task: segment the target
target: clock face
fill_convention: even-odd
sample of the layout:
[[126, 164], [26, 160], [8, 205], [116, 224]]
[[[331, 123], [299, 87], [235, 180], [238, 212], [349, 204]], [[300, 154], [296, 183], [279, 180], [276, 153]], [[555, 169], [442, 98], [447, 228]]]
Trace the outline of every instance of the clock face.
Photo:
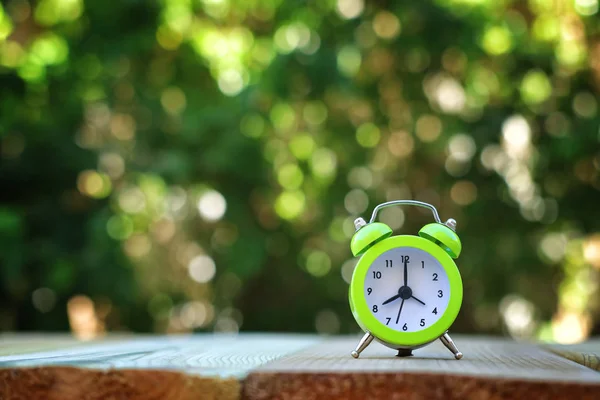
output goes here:
[[365, 278], [364, 295], [369, 309], [378, 321], [392, 329], [402, 332], [417, 332], [429, 327], [440, 319], [446, 311], [450, 297], [450, 285], [448, 277], [444, 269], [437, 259], [427, 252], [413, 247], [397, 247], [382, 253], [369, 267]]

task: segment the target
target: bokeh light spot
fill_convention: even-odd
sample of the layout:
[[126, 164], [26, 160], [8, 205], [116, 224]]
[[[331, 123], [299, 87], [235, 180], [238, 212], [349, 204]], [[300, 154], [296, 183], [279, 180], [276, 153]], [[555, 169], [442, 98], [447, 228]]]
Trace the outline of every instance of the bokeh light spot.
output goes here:
[[329, 149], [325, 148], [318, 148], [313, 154], [310, 161], [311, 169], [315, 177], [325, 180], [331, 179], [335, 176], [337, 165], [337, 158], [334, 152]]
[[329, 256], [326, 252], [318, 250], [320, 251], [314, 251], [309, 254], [306, 260], [306, 268], [308, 272], [312, 275], [316, 277], [322, 277], [329, 273], [331, 266], [331, 260]]
[[98, 318], [93, 301], [89, 297], [82, 295], [77, 295], [68, 300], [67, 307], [67, 312], [70, 325], [74, 335], [81, 340], [88, 340], [93, 338], [104, 330], [104, 328]]
[[220, 73], [218, 79], [218, 84], [219, 88], [225, 95], [230, 96], [234, 96], [240, 93], [243, 89], [245, 85], [244, 76], [238, 70], [234, 69], [228, 69]]
[[98, 199], [107, 197], [112, 192], [112, 184], [110, 178], [104, 174], [94, 170], [87, 170], [80, 173], [77, 179], [77, 187], [80, 192], [81, 193], [87, 196]]
[[452, 200], [457, 204], [462, 206], [466, 206], [473, 203], [477, 197], [477, 188], [473, 182], [464, 180], [455, 183], [452, 187], [450, 193]]
[[220, 220], [224, 216], [226, 209], [227, 204], [225, 199], [222, 194], [214, 190], [210, 190], [205, 192], [201, 195], [199, 200], [197, 204], [197, 207], [201, 217], [206, 221], [210, 222], [214, 222]]
[[355, 76], [359, 72], [362, 60], [360, 50], [353, 46], [346, 46], [341, 48], [337, 56], [337, 65], [338, 69], [344, 76], [351, 77]]
[[200, 255], [195, 257], [189, 262], [188, 267], [189, 276], [195, 281], [199, 283], [206, 283], [213, 279], [215, 275], [216, 271], [216, 267], [214, 262], [212, 258], [206, 255]]
[[364, 212], [367, 208], [369, 203], [369, 199], [365, 191], [358, 189], [353, 189], [345, 196], [344, 203], [346, 210], [352, 215], [359, 215]]
[[295, 157], [300, 160], [305, 160], [310, 158], [313, 153], [316, 146], [314, 139], [308, 134], [300, 134], [293, 137], [290, 142], [289, 145], [290, 150]]
[[486, 29], [483, 35], [482, 40], [482, 46], [487, 53], [494, 55], [500, 55], [508, 52], [512, 47], [512, 36], [510, 31], [504, 26], [491, 26]]
[[290, 163], [280, 167], [277, 175], [279, 184], [285, 189], [290, 190], [298, 189], [302, 184], [304, 177], [302, 170], [295, 164]]
[[397, 207], [389, 207], [382, 210], [380, 214], [380, 220], [394, 230], [400, 229], [404, 225], [405, 219], [405, 213], [401, 208]]
[[393, 14], [387, 11], [381, 11], [377, 13], [373, 21], [373, 29], [376, 34], [380, 37], [384, 39], [392, 39], [400, 34], [401, 27], [399, 19]]
[[354, 167], [349, 173], [347, 179], [348, 183], [350, 187], [367, 189], [371, 187], [374, 180], [372, 171], [367, 167]]
[[314, 126], [322, 124], [326, 121], [328, 113], [327, 108], [323, 102], [319, 101], [314, 101], [306, 104], [303, 112], [304, 120], [309, 124]]
[[63, 63], [67, 60], [69, 52], [69, 47], [65, 39], [53, 33], [47, 33], [35, 39], [30, 48], [31, 55], [42, 64], [49, 65], [55, 65]]
[[414, 140], [412, 136], [408, 132], [404, 131], [398, 131], [391, 134], [388, 140], [388, 147], [391, 153], [395, 156], [401, 158], [407, 157], [413, 153], [414, 147]]
[[274, 126], [278, 131], [282, 132], [291, 130], [295, 126], [296, 120], [296, 115], [294, 110], [289, 104], [281, 102], [276, 104], [270, 111], [270, 118]]
[[573, 109], [578, 116], [585, 118], [592, 118], [596, 115], [597, 111], [597, 101], [596, 97], [592, 94], [588, 92], [581, 92], [576, 95], [573, 100]]
[[172, 115], [177, 115], [181, 113], [185, 110], [186, 106], [186, 97], [184, 93], [180, 88], [176, 87], [169, 87], [162, 92], [161, 99], [161, 103], [166, 112]]
[[132, 234], [133, 230], [133, 223], [130, 217], [123, 215], [114, 215], [108, 220], [107, 225], [107, 232], [109, 236], [116, 240], [125, 240]]
[[357, 17], [361, 15], [364, 9], [364, 0], [337, 0], [337, 6], [336, 8], [338, 13], [342, 18], [347, 19], [352, 19]]
[[305, 196], [302, 192], [298, 191], [285, 191], [278, 196], [275, 203], [275, 210], [278, 215], [283, 219], [292, 220], [300, 216], [303, 212], [305, 208]]
[[455, 134], [449, 141], [448, 146], [448, 150], [451, 156], [455, 159], [462, 162], [470, 161], [474, 155], [476, 150], [476, 146], [474, 141], [472, 137], [466, 134]]
[[540, 70], [530, 70], [524, 77], [521, 83], [520, 90], [522, 99], [528, 104], [533, 105], [538, 104], [548, 99], [552, 93], [552, 87], [546, 74]]
[[343, 279], [346, 283], [350, 284], [353, 272], [354, 272], [358, 259], [349, 259], [342, 264], [341, 271], [340, 271]]
[[57, 298], [55, 291], [51, 289], [46, 287], [42, 287], [37, 289], [33, 291], [32, 296], [32, 302], [34, 306], [38, 311], [42, 313], [46, 313], [52, 310], [56, 304]]
[[440, 135], [442, 131], [442, 125], [441, 120], [437, 117], [433, 115], [422, 115], [417, 121], [415, 126], [416, 134], [419, 139], [424, 142], [432, 142], [436, 140]]
[[580, 15], [587, 16], [595, 15], [598, 11], [598, 0], [574, 0], [575, 9]]
[[130, 140], [134, 138], [136, 130], [137, 125], [135, 119], [131, 115], [127, 114], [123, 114], [117, 113], [112, 116], [110, 122], [110, 130], [114, 137], [120, 140]]
[[252, 114], [245, 115], [241, 121], [240, 126], [241, 132], [245, 135], [252, 138], [259, 138], [264, 134], [265, 130], [265, 122], [263, 118], [258, 114], [254, 113]]
[[531, 129], [526, 119], [520, 115], [514, 115], [505, 120], [502, 126], [502, 131], [503, 145], [508, 155], [515, 158], [523, 157], [528, 154], [531, 138]]
[[147, 235], [140, 234], [136, 234], [131, 236], [125, 241], [124, 246], [125, 253], [132, 258], [140, 258], [148, 255], [152, 247], [152, 243]]
[[359, 144], [363, 147], [368, 148], [372, 148], [376, 146], [379, 142], [381, 136], [380, 131], [378, 127], [372, 123], [365, 123], [358, 127], [356, 134], [356, 139]]

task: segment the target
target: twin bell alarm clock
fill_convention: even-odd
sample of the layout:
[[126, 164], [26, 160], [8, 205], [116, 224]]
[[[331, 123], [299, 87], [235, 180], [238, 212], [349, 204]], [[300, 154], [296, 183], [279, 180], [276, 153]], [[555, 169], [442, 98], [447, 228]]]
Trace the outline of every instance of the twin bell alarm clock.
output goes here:
[[[374, 210], [368, 223], [361, 217], [354, 221], [356, 230], [351, 241], [351, 250], [354, 256], [361, 256], [352, 275], [349, 292], [350, 306], [355, 319], [365, 334], [351, 354], [355, 359], [374, 339], [382, 344], [398, 351], [398, 356], [411, 356], [413, 351], [438, 339], [453, 353], [456, 359], [461, 359], [462, 355], [448, 334], [448, 330], [458, 315], [462, 303], [463, 287], [459, 271], [454, 261], [460, 254], [462, 248], [460, 239], [455, 232], [457, 221], [450, 219], [442, 223], [435, 207], [430, 204], [411, 200], [400, 200], [379, 204]], [[392, 236], [392, 229], [384, 223], [376, 222], [377, 215], [384, 207], [406, 205], [423, 207], [432, 211], [435, 221], [420, 228], [419, 236], [409, 235]]]

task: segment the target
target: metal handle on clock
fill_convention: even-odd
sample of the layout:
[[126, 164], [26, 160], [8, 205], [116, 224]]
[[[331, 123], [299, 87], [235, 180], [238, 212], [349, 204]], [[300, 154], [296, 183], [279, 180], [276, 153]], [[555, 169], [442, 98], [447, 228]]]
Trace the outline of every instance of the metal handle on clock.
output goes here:
[[442, 223], [436, 208], [432, 205], [428, 203], [412, 200], [395, 200], [397, 201], [392, 201], [384, 203], [377, 205], [373, 211], [372, 215], [370, 219], [369, 223], [372, 223], [376, 220], [378, 212], [385, 208], [392, 206], [409, 205], [421, 207], [429, 209], [432, 211], [434, 218], [437, 223]]

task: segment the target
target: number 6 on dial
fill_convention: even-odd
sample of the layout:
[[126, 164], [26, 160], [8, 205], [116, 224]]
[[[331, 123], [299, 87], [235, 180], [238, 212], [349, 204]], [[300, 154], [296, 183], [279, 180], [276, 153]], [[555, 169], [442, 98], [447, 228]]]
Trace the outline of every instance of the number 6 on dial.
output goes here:
[[[401, 200], [380, 204], [375, 208], [368, 224], [361, 217], [355, 220], [356, 231], [351, 242], [351, 250], [355, 256], [361, 256], [353, 273], [349, 293], [350, 306], [356, 321], [366, 333], [351, 354], [356, 358], [374, 339], [388, 347], [398, 350], [398, 356], [412, 355], [412, 350], [426, 345], [439, 338], [458, 360], [462, 356], [447, 332], [457, 316], [461, 306], [463, 292], [462, 281], [457, 267], [453, 260], [459, 256], [462, 246], [455, 232], [457, 222], [452, 219], [442, 223], [435, 207], [429, 204], [410, 200]], [[432, 211], [436, 222], [424, 226], [419, 232], [419, 236], [407, 235], [392, 236], [392, 230], [386, 225], [375, 220], [379, 211], [384, 208], [398, 205], [410, 205], [428, 208]]]

